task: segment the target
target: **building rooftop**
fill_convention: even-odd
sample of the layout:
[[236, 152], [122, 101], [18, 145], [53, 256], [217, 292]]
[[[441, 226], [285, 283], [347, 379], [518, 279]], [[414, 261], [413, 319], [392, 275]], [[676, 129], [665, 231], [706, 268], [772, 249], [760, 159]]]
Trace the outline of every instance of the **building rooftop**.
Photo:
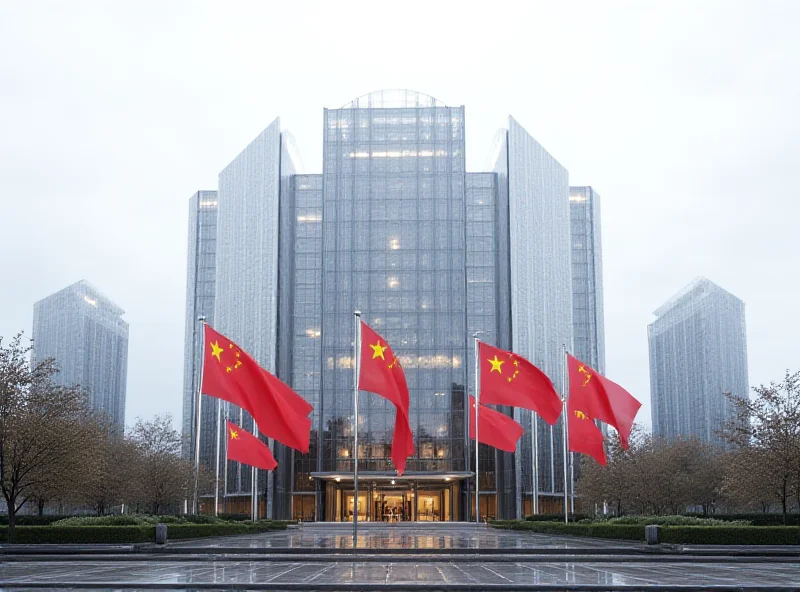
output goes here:
[[447, 107], [442, 101], [441, 101], [429, 95], [408, 89], [384, 89], [374, 91], [356, 98], [342, 106], [341, 109], [387, 108]]

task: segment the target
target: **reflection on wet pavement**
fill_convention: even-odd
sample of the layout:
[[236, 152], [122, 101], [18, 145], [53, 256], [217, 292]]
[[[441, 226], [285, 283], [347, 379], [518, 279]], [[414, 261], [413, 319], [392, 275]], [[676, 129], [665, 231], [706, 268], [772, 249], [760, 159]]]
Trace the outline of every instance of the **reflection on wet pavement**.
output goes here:
[[[598, 539], [584, 539], [566, 536], [562, 537], [526, 532], [497, 530], [484, 526], [465, 526], [459, 527], [438, 528], [434, 526], [427, 527], [379, 528], [372, 527], [359, 529], [358, 548], [371, 549], [503, 549], [509, 550], [542, 548], [553, 549], [621, 548], [640, 547], [638, 543], [627, 541], [613, 541]], [[338, 527], [309, 525], [285, 531], [235, 537], [174, 542], [174, 546], [187, 547], [285, 548], [311, 548], [342, 549], [353, 548], [352, 528], [345, 525]]]
[[194, 584], [249, 584], [279, 588], [281, 584], [304, 584], [313, 591], [315, 583], [335, 584], [410, 584], [429, 583], [433, 585], [451, 584], [586, 585], [630, 586], [687, 584], [704, 585], [791, 586], [800, 582], [800, 565], [794, 564], [615, 563], [515, 562], [494, 563], [490, 561], [465, 564], [446, 562], [394, 563], [366, 563], [343, 561], [310, 563], [296, 562], [147, 562], [132, 562], [118, 563], [85, 561], [81, 562], [14, 563], [2, 565], [2, 581], [7, 587], [25, 583], [122, 584], [185, 584], [189, 588]]

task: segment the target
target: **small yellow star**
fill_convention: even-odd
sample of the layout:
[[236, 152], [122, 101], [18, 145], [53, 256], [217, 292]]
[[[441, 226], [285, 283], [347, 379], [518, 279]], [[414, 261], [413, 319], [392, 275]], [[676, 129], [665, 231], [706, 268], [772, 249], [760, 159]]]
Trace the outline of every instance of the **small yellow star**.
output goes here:
[[501, 366], [506, 362], [498, 359], [496, 355], [495, 355], [494, 359], [488, 359], [487, 361], [491, 363], [492, 367], [490, 371], [490, 373], [496, 371], [498, 371], [498, 373], [502, 374]]
[[219, 346], [218, 341], [213, 342], [215, 343], [210, 343], [210, 344], [212, 348], [212, 356], [215, 357], [221, 362], [221, 358], [220, 355], [223, 350], [224, 349]]
[[238, 369], [243, 363], [239, 360], [238, 359], [234, 366], [235, 369]]
[[234, 347], [232, 343], [229, 343], [229, 348], [231, 349], [235, 348]]
[[232, 368], [229, 366], [227, 367], [226, 368], [226, 372], [228, 373], [232, 372]]
[[374, 351], [372, 360], [379, 357], [385, 361], [384, 352], [389, 346], [381, 346], [380, 341], [379, 341], [374, 345], [369, 345]]
[[232, 440], [238, 439], [239, 437], [238, 432], [234, 430], [231, 429], [230, 432], [230, 436]]

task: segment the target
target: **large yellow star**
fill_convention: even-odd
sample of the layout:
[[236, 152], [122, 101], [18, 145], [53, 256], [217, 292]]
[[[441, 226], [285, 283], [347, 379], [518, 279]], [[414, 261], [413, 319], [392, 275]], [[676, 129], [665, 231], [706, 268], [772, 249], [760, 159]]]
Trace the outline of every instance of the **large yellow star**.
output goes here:
[[225, 350], [219, 346], [218, 341], [213, 342], [215, 343], [210, 343], [210, 344], [212, 348], [212, 356], [216, 357], [221, 363], [221, 359], [220, 354]]
[[501, 366], [506, 362], [498, 359], [496, 355], [495, 355], [494, 359], [488, 359], [487, 361], [491, 363], [492, 367], [490, 371], [490, 373], [496, 371], [498, 371], [498, 373], [502, 374]]
[[373, 345], [371, 343], [370, 346], [374, 351], [372, 360], [379, 357], [385, 361], [384, 352], [388, 346], [381, 346], [380, 341]]
[[231, 439], [234, 440], [239, 438], [238, 432], [234, 430], [230, 429], [232, 430], [229, 430]]

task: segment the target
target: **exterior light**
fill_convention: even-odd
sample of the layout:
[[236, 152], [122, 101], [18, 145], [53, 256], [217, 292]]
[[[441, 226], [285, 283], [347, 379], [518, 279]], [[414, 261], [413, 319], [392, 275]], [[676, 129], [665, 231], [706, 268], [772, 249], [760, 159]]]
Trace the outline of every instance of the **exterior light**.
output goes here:
[[391, 485], [395, 485], [395, 480], [391, 480]]
[[445, 481], [449, 481], [452, 479], [449, 477], [445, 477], [444, 479]]
[[335, 480], [336, 482], [340, 482], [341, 480], [341, 478], [340, 477], [336, 477]]

